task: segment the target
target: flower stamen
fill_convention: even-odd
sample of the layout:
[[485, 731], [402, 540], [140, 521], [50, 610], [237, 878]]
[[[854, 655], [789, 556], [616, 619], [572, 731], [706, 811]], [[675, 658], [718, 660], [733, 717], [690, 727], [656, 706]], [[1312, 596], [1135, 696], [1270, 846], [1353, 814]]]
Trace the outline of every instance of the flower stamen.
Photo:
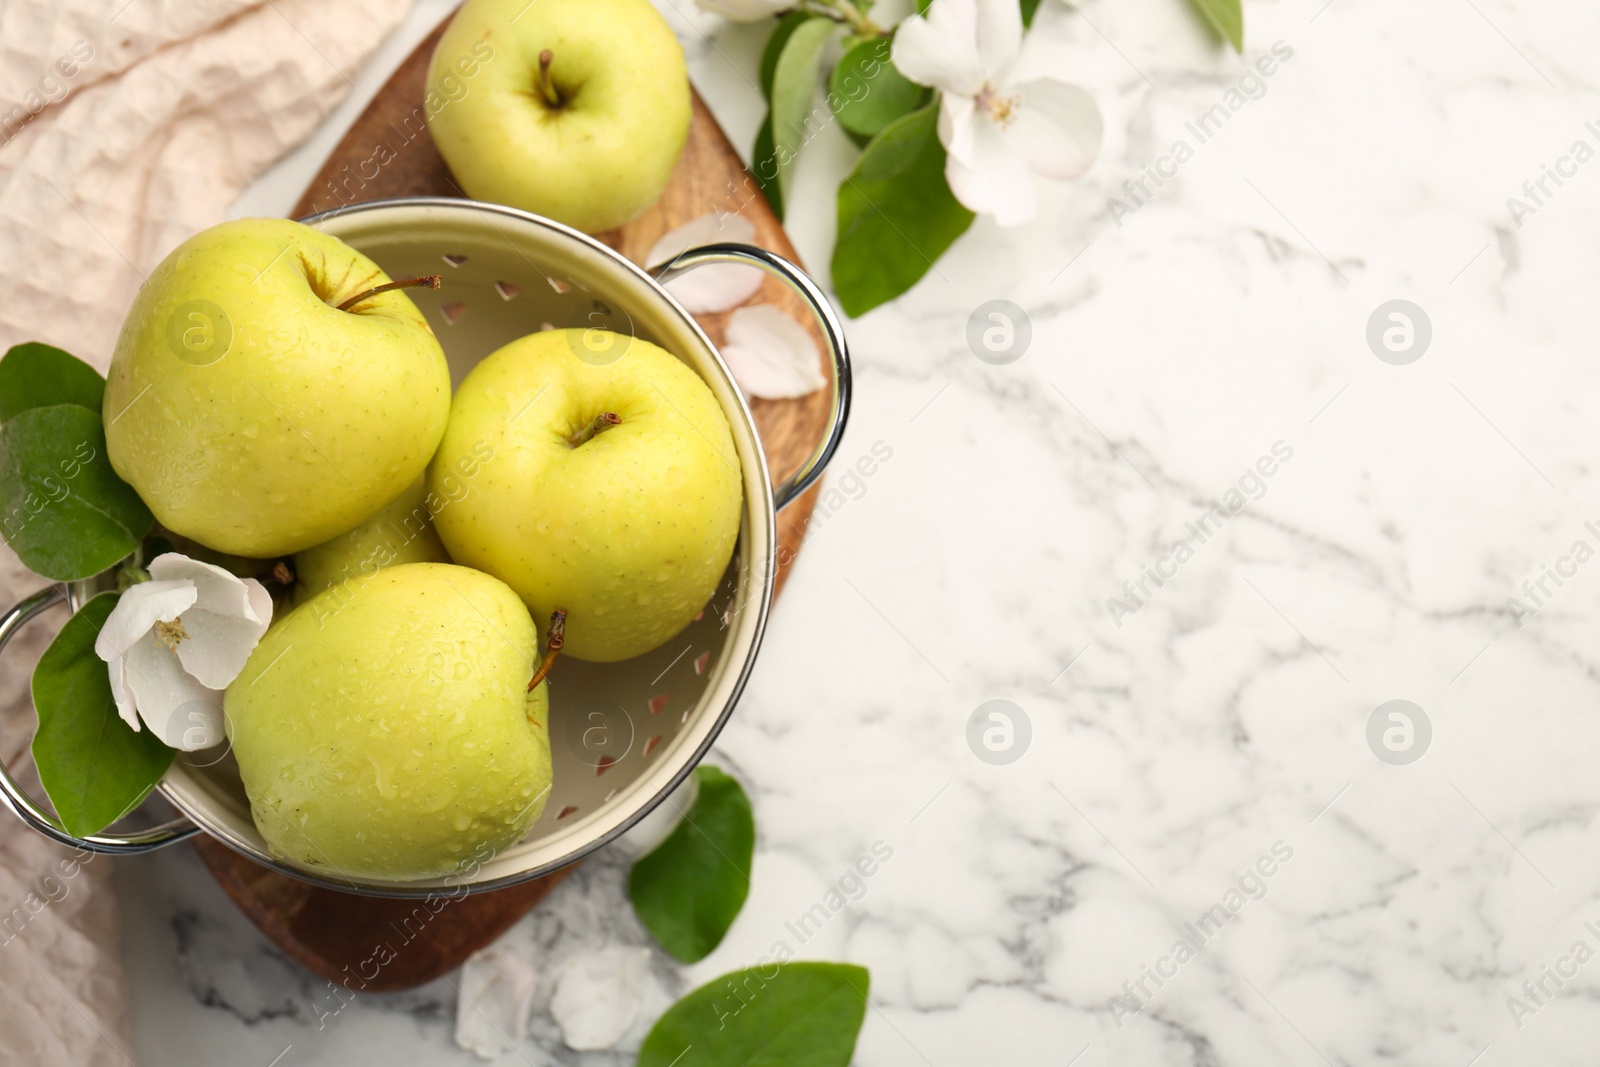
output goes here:
[[1003, 129], [1009, 127], [1015, 120], [1020, 110], [1021, 102], [1020, 95], [1001, 96], [986, 84], [979, 92], [975, 99], [977, 110], [986, 115], [997, 125]]
[[154, 626], [154, 631], [158, 640], [171, 651], [176, 652], [178, 645], [189, 637], [185, 630], [181, 617], [170, 621], [157, 621]]

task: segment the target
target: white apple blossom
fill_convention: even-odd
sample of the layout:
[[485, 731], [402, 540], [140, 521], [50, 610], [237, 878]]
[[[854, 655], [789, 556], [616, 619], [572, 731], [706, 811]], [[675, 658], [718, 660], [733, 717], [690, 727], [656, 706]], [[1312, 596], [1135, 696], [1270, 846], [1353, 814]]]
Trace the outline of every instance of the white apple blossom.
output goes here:
[[175, 553], [166, 553], [149, 563], [151, 580], [134, 585], [124, 592], [96, 638], [95, 653], [109, 665], [112, 692], [120, 715], [137, 732], [144, 723], [161, 742], [185, 752], [208, 748], [223, 740], [222, 692], [238, 675], [271, 621], [273, 604], [263, 585], [252, 579], [240, 579], [222, 568]]
[[954, 196], [971, 211], [994, 216], [1000, 225], [1015, 225], [1033, 218], [1037, 208], [1031, 173], [1058, 180], [1077, 177], [1094, 162], [1103, 134], [1103, 122], [1095, 101], [1081, 88], [1051, 76], [1019, 81], [1016, 72], [1023, 32], [1018, 0], [933, 0], [925, 16], [912, 16], [899, 25], [892, 51], [894, 65], [908, 80], [940, 90], [939, 137], [947, 152], [946, 179]]
[[795, 0], [696, 0], [697, 4], [702, 10], [721, 15], [738, 22], [755, 22], [778, 14], [795, 6]]

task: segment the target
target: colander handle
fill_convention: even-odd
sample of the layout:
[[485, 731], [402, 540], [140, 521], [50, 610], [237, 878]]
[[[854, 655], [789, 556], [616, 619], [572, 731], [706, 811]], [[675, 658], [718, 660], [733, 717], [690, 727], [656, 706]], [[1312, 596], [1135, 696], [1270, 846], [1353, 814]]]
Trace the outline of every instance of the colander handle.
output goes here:
[[[141, 832], [129, 834], [98, 834], [76, 837], [63, 830], [58, 822], [24, 793], [8, 768], [0, 760], [0, 792], [6, 805], [25, 823], [39, 833], [60, 843], [96, 853], [133, 854], [148, 852], [185, 839], [201, 831], [188, 819], [180, 818]], [[61, 586], [52, 586], [16, 604], [0, 618], [0, 651], [31, 618], [68, 599]]]
[[783, 257], [762, 248], [738, 243], [716, 243], [687, 250], [666, 263], [650, 268], [650, 274], [663, 284], [697, 267], [713, 263], [740, 263], [758, 267], [787, 285], [809, 306], [821, 329], [833, 369], [828, 427], [822, 441], [797, 471], [774, 490], [775, 508], [781, 510], [796, 499], [818, 480], [837, 449], [846, 427], [851, 399], [851, 376], [849, 356], [842, 326], [824, 293], [801, 269]]

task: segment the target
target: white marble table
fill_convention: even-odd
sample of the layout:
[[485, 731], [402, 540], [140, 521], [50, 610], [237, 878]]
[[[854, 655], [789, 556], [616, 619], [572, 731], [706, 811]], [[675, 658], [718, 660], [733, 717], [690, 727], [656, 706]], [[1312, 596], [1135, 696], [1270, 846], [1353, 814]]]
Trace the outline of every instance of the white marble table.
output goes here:
[[[786, 938], [800, 955], [870, 966], [874, 992], [855, 1062], [864, 1065], [1432, 1065], [1593, 1064], [1600, 1022], [1600, 801], [1600, 659], [1590, 647], [1600, 602], [1600, 494], [1594, 486], [1600, 162], [1562, 163], [1579, 140], [1600, 149], [1600, 96], [1591, 75], [1600, 29], [1586, 7], [1503, 0], [1249, 2], [1247, 63], [1281, 43], [1291, 51], [1203, 144], [1185, 126], [1229, 98], [1245, 63], [1210, 46], [1179, 0], [1091, 0], [1080, 13], [1046, 0], [1031, 52], [1093, 90], [1108, 120], [1104, 156], [1084, 181], [1051, 189], [1036, 223], [1010, 232], [980, 221], [914, 292], [852, 325], [858, 398], [840, 460], [893, 449], [812, 538], [776, 612], [754, 680], [714, 756], [751, 790], [760, 827], [752, 896], [725, 944], [697, 966], [652, 965], [669, 994], [752, 962]], [[456, 993], [446, 981], [406, 995], [362, 998], [317, 1027], [318, 983], [274, 952], [181, 850], [120, 864], [138, 1049], [144, 1064], [468, 1064], [452, 1040]], [[642, 939], [621, 896], [622, 859], [602, 855], [539, 911], [532, 937], [558, 958]], [[676, 12], [699, 86], [740, 146], [752, 139], [759, 34]], [[830, 128], [803, 159], [790, 232], [813, 268], [827, 264], [834, 187], [851, 150]], [[1013, 300], [1031, 317], [1032, 346], [1009, 366], [981, 363], [964, 339], [969, 313], [992, 298]], [[1032, 737], [1020, 760], [992, 766], [969, 749], [966, 723], [980, 704], [998, 698], [1024, 710]], [[877, 840], [894, 851], [864, 892], [803, 945], [787, 929]], [[1424, 309], [1432, 341], [1413, 363], [1380, 360], [1367, 342], [1368, 318], [1395, 298]], [[244, 200], [238, 212], [284, 212], [360, 100]], [[1399, 754], [1367, 741], [1374, 709], [1398, 698], [1421, 707], [1432, 734]], [[567, 1052], [538, 1015], [535, 1036], [497, 1063], [632, 1063], [628, 1054]], [[368, 94], [442, 10], [426, 3], [362, 77]], [[1155, 166], [1174, 176], [1136, 205], [1125, 188]], [[1534, 203], [1522, 189], [1548, 166], [1569, 172]], [[1195, 151], [1181, 165], [1160, 162], [1181, 138]]]

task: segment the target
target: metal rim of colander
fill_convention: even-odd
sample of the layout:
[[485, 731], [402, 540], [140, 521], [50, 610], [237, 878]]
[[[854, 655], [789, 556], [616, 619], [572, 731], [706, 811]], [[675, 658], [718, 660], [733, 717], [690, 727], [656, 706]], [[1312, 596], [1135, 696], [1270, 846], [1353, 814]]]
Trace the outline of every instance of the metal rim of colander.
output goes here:
[[[549, 219], [505, 206], [445, 197], [407, 197], [343, 206], [298, 220], [314, 227], [331, 219], [352, 214], [423, 208], [469, 211], [514, 220], [579, 244], [646, 286], [654, 297], [664, 302], [696, 338], [719, 371], [750, 442], [760, 477], [744, 479], [760, 487], [762, 511], [766, 518], [761, 557], [748, 572], [763, 581], [759, 607], [742, 660], [721, 707], [701, 741], [685, 755], [667, 780], [617, 824], [569, 848], [557, 857], [493, 879], [453, 882], [450, 877], [412, 882], [364, 882], [331, 878], [282, 862], [241, 839], [164, 779], [157, 788], [184, 817], [139, 834], [72, 837], [19, 789], [8, 769], [0, 765], [0, 799], [35, 830], [64, 844], [112, 853], [134, 853], [152, 850], [202, 832], [249, 859], [296, 880], [338, 891], [377, 897], [413, 899], [468, 895], [520, 884], [570, 866], [625, 834], [672, 796], [711, 750], [741, 697], [759, 653], [772, 603], [776, 576], [776, 528], [778, 505], [755, 420], [723, 357], [696, 320], [652, 274], [594, 238]], [[841, 331], [826, 304], [818, 306], [810, 279], [792, 265], [766, 252], [766, 262], [756, 263], [786, 280], [815, 311], [834, 348], [836, 380], [830, 431], [812, 461], [784, 486], [786, 505], [818, 477], [837, 446], [849, 408], [849, 368]], [[15, 605], [0, 621], [0, 650], [31, 617], [66, 599], [74, 610], [93, 590], [91, 583], [73, 583], [65, 591], [59, 585]], [[806, 280], [806, 287], [772, 268], [772, 259]], [[746, 508], [753, 507], [746, 492]]]

